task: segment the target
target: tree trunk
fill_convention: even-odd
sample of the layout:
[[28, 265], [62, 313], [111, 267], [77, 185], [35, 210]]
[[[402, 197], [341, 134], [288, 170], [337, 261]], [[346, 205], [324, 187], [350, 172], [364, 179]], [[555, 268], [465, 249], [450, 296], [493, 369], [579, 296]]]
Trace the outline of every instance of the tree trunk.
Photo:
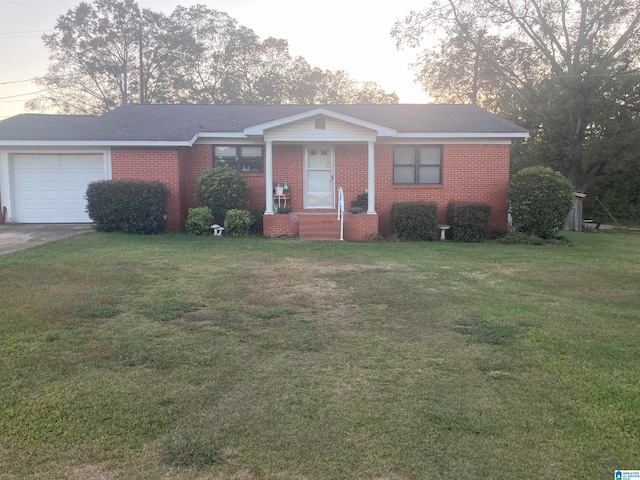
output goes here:
[[471, 97], [470, 99], [472, 104], [477, 105], [478, 101], [479, 78], [480, 58], [480, 52], [482, 47], [482, 43], [484, 32], [480, 32], [475, 46], [475, 55], [473, 71], [473, 75]]
[[575, 190], [579, 192], [584, 192], [584, 181], [583, 158], [582, 150], [583, 148], [582, 142], [576, 142], [572, 147], [573, 152], [569, 159], [568, 178], [573, 185]]

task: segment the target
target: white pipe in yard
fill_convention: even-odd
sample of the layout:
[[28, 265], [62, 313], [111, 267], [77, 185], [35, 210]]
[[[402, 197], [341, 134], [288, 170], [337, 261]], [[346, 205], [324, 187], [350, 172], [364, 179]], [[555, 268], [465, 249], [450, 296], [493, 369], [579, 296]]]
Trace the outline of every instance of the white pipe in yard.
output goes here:
[[338, 187], [338, 219], [341, 223], [340, 228], [340, 240], [343, 241], [344, 239], [344, 196], [342, 187]]

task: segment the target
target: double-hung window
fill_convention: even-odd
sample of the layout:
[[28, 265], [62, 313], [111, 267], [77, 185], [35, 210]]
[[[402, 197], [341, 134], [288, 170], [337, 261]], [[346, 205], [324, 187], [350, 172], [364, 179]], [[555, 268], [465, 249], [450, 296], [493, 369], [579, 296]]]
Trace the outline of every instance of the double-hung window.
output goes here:
[[214, 146], [214, 166], [226, 166], [245, 173], [259, 173], [263, 172], [263, 150], [262, 146], [257, 146], [252, 145], [248, 146]]
[[394, 184], [442, 184], [442, 146], [438, 145], [398, 145], [394, 147], [394, 170], [393, 172]]

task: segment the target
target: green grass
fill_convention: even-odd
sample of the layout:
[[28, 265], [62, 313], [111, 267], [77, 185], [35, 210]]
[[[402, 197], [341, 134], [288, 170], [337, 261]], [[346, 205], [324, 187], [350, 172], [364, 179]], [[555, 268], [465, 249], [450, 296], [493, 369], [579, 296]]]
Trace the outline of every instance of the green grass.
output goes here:
[[91, 233], [0, 257], [0, 479], [89, 478], [259, 479], [412, 479], [611, 478], [615, 469], [640, 469], [640, 236], [631, 234], [569, 234], [574, 246], [425, 243], [366, 244], [239, 239], [168, 235], [147, 237]]

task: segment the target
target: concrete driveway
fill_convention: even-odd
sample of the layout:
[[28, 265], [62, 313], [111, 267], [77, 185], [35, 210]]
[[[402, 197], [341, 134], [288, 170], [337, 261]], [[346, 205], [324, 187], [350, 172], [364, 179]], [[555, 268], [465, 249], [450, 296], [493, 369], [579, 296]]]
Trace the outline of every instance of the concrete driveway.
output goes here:
[[0, 255], [9, 253], [29, 248], [33, 246], [90, 231], [92, 226], [85, 224], [18, 224], [6, 223], [0, 225]]

